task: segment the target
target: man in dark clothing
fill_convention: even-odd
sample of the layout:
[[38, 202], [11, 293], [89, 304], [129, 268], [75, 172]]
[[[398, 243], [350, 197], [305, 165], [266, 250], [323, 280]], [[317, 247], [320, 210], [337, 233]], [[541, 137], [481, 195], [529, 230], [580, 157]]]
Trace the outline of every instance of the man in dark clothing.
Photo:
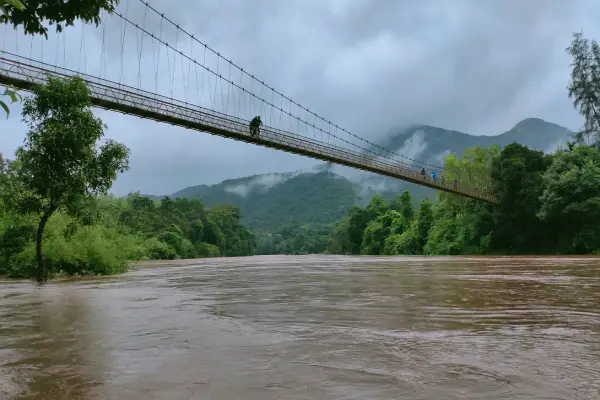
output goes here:
[[262, 123], [260, 116], [255, 116], [251, 121], [249, 125], [250, 129], [250, 135], [254, 137], [258, 137], [260, 132], [260, 127]]

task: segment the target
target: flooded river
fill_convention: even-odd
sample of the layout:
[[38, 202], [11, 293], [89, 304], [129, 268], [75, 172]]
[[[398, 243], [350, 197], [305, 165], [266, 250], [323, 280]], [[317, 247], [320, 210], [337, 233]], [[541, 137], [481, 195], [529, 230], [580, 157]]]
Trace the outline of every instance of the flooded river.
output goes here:
[[26, 282], [0, 281], [0, 399], [253, 399], [600, 399], [600, 259], [580, 258], [372, 258], [325, 256], [292, 257], [272, 256], [190, 262], [139, 269], [118, 277], [61, 281], [38, 287]]

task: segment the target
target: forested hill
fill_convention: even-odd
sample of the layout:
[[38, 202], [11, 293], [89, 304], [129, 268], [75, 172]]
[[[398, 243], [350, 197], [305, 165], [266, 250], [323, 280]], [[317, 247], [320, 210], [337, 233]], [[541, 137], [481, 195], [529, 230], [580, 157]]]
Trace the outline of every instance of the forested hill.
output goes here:
[[467, 148], [475, 146], [489, 147], [495, 144], [502, 146], [517, 142], [530, 148], [547, 152], [551, 152], [560, 144], [564, 144], [573, 132], [568, 129], [556, 124], [548, 122], [538, 118], [529, 118], [521, 121], [508, 131], [498, 135], [489, 136], [489, 135], [476, 136], [460, 132], [424, 125], [416, 125], [404, 130], [394, 131], [384, 139], [380, 141], [380, 146], [403, 155], [409, 155], [413, 158], [431, 164], [443, 164], [446, 155], [452, 153], [460, 154]]
[[[436, 199], [433, 190], [389, 178], [336, 166], [333, 172], [326, 168], [318, 172], [294, 172], [259, 175], [227, 180], [215, 185], [201, 185], [186, 188], [173, 194], [174, 197], [201, 198], [208, 207], [218, 204], [228, 203], [240, 206], [244, 224], [254, 229], [276, 230], [292, 224], [328, 224], [337, 222], [350, 206], [356, 204], [364, 206], [376, 193], [390, 198], [406, 189], [410, 190], [416, 203], [426, 197]], [[451, 153], [462, 153], [467, 147], [480, 146], [487, 147], [495, 144], [506, 145], [515, 141], [534, 149], [549, 152], [569, 139], [572, 132], [562, 126], [531, 117], [520, 122], [507, 132], [496, 136], [476, 136], [424, 125], [415, 126], [388, 136], [381, 144], [387, 148], [402, 154], [411, 154], [415, 159], [424, 160], [434, 164], [442, 164], [445, 157]]]
[[328, 224], [340, 219], [357, 200], [357, 185], [345, 178], [331, 172], [324, 171], [316, 173], [294, 173], [261, 175], [229, 180], [211, 186], [203, 185], [187, 188], [172, 195], [176, 197], [201, 198], [209, 208], [218, 204], [227, 203], [240, 205], [244, 224], [255, 229], [277, 229], [287, 225], [302, 224]]

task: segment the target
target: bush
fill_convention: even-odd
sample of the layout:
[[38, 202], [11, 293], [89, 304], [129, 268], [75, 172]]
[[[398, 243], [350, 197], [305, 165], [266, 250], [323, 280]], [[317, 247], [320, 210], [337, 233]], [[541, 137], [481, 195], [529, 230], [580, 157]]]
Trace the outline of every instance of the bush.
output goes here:
[[12, 268], [8, 267], [12, 264], [12, 259], [14, 255], [19, 253], [25, 249], [34, 237], [35, 231], [35, 224], [31, 216], [11, 215], [5, 215], [0, 220], [0, 275], [11, 275]]
[[214, 257], [220, 257], [221, 253], [220, 254], [220, 249], [216, 246], [212, 244], [202, 242], [195, 245], [198, 257], [205, 257], [209, 258]]
[[183, 236], [181, 232], [170, 230], [159, 234], [158, 238], [160, 241], [165, 243], [173, 248], [178, 258], [193, 258], [195, 254], [195, 250], [193, 245], [188, 238]]
[[155, 237], [149, 237], [145, 242], [145, 258], [153, 260], [157, 259], [164, 260], [172, 260], [177, 258], [177, 253], [175, 249], [170, 245], [161, 241]]
[[[68, 225], [73, 221], [63, 214], [56, 214], [49, 222], [44, 237], [44, 249], [45, 257], [54, 274], [81, 275], [107, 275], [125, 272], [128, 268], [129, 261], [137, 260], [144, 257], [146, 250], [141, 239], [133, 235], [123, 233], [114, 228], [110, 228], [99, 225], [84, 226], [80, 227], [71, 234], [66, 235]], [[8, 275], [12, 277], [26, 277], [31, 276], [36, 267], [36, 257], [35, 244], [32, 237], [25, 247], [11, 258]]]

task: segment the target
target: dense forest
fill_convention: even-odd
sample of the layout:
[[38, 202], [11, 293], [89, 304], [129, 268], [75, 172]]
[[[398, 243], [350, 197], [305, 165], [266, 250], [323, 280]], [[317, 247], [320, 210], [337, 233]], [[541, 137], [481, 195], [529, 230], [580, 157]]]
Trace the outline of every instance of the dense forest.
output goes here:
[[343, 254], [392, 255], [533, 254], [587, 254], [600, 251], [600, 186], [600, 153], [596, 146], [579, 145], [548, 155], [515, 143], [500, 150], [497, 146], [490, 149], [474, 148], [460, 162], [451, 156], [446, 165], [446, 174], [457, 168], [476, 167], [490, 169], [499, 203], [492, 205], [443, 193], [436, 205], [424, 199], [417, 210], [413, 209], [410, 193], [404, 192], [396, 199], [388, 203], [376, 196], [366, 208], [353, 207], [335, 229], [329, 248], [330, 252]]
[[449, 156], [444, 167], [447, 175], [462, 168], [489, 170], [500, 203], [492, 205], [440, 192], [438, 202], [422, 201], [418, 208], [413, 207], [412, 196], [407, 190], [390, 202], [376, 195], [365, 208], [354, 206], [334, 228], [317, 228], [305, 225], [286, 228], [275, 234], [265, 233], [259, 235], [257, 251], [262, 254], [290, 253], [295, 254], [326, 252], [338, 254], [390, 255], [540, 254], [588, 254], [600, 251], [600, 183], [600, 152], [597, 145], [574, 145], [550, 155], [513, 143], [500, 150], [499, 146], [469, 149], [460, 161], [454, 156]]
[[[344, 216], [338, 209], [332, 210], [341, 220], [333, 225], [314, 220], [273, 231], [267, 215], [278, 199], [265, 204], [260, 228], [253, 233], [241, 224], [241, 213], [239, 207], [223, 204], [206, 207], [201, 200], [180, 197], [155, 200], [135, 193], [123, 199], [108, 195], [115, 178], [128, 169], [129, 151], [123, 144], [104, 138], [106, 125], [93, 113], [89, 90], [82, 78], [50, 79], [47, 84], [35, 87], [32, 96], [24, 100], [22, 118], [28, 129], [24, 143], [10, 159], [0, 158], [0, 274], [12, 277], [34, 277], [41, 283], [56, 275], [112, 274], [126, 271], [129, 263], [136, 260], [277, 254], [325, 253], [379, 255], [544, 254], [586, 254], [600, 252], [600, 117], [597, 113], [600, 83], [596, 72], [600, 67], [600, 47], [577, 34], [568, 50], [574, 59], [569, 94], [585, 121], [584, 129], [576, 134], [567, 148], [548, 154], [514, 143], [508, 145], [470, 148], [459, 158], [453, 154], [446, 158], [444, 177], [448, 179], [465, 175], [483, 177], [497, 195], [498, 205], [491, 205], [440, 192], [436, 203], [424, 199], [416, 208], [410, 193], [406, 191], [390, 200], [375, 195], [366, 207], [351, 206]], [[11, 21], [18, 10], [8, 8], [3, 20], [25, 25], [30, 34], [44, 34], [37, 22], [41, 17], [58, 22], [62, 15], [38, 15], [33, 8]], [[72, 18], [94, 19], [73, 10]], [[110, 9], [112, 2], [101, 2], [97, 7]], [[19, 101], [15, 91], [7, 91], [12, 100]], [[287, 213], [296, 210], [280, 205]]]

